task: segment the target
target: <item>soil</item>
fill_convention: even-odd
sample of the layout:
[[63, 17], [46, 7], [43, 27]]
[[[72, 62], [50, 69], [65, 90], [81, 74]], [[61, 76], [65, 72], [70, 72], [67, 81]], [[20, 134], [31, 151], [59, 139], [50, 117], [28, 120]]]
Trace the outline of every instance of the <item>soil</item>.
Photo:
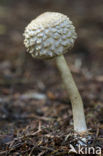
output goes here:
[[[72, 1], [62, 0], [58, 1], [40, 0], [23, 0], [19, 1], [15, 0], [1, 0], [0, 3], [0, 155], [3, 156], [7, 155], [10, 156], [58, 156], [79, 155], [83, 154], [70, 153], [71, 145], [77, 149], [80, 142], [82, 146], [93, 147], [100, 147], [103, 151], [103, 67], [103, 4], [102, 0], [95, 1], [85, 0], [87, 1], [77, 0]], [[65, 55], [65, 57], [71, 69], [74, 78], [82, 96], [84, 104], [86, 118], [89, 134], [88, 142], [85, 144], [81, 138], [82, 137], [73, 130], [73, 121], [71, 104], [66, 91], [64, 87], [55, 63], [55, 59], [51, 60], [41, 60], [33, 59], [30, 55], [26, 53], [26, 50], [23, 44], [23, 34], [25, 26], [34, 18], [41, 13], [48, 10], [61, 12], [69, 16], [72, 20], [76, 28], [78, 34], [78, 38], [73, 49]]]

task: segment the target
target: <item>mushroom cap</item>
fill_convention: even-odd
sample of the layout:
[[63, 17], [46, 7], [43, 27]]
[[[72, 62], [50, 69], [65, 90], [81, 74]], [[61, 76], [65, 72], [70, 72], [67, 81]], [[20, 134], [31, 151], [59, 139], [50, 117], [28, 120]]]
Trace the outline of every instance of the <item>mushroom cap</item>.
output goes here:
[[27, 50], [33, 57], [38, 58], [52, 58], [56, 56], [61, 55], [69, 51], [67, 50], [70, 49], [73, 47], [75, 40], [77, 37], [77, 35], [75, 31], [75, 27], [72, 25], [72, 21], [65, 15], [61, 13], [53, 12], [46, 12], [42, 14], [35, 19], [30, 22], [25, 29], [24, 35], [25, 39], [24, 40], [24, 44], [27, 49]]

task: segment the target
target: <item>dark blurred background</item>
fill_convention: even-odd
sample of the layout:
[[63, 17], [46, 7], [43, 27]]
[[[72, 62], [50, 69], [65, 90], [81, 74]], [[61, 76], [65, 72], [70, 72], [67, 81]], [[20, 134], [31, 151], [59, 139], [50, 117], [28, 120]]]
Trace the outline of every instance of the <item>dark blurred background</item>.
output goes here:
[[[74, 59], [73, 60], [73, 64], [77, 65], [78, 67], [77, 68], [84, 66], [85, 66], [85, 70], [89, 72], [94, 72], [90, 74], [103, 74], [102, 65], [103, 67], [103, 1], [101, 0], [85, 0], [87, 1], [79, 0], [27, 0], [0, 0], [0, 68], [2, 71], [2, 66], [8, 65], [11, 66], [13, 62], [18, 60], [17, 66], [13, 66], [13, 67], [15, 71], [18, 66], [22, 66], [18, 63], [20, 63], [19, 59], [21, 58], [22, 59], [21, 55], [25, 55], [25, 51], [26, 51], [23, 44], [23, 39], [22, 35], [25, 27], [31, 20], [41, 13], [45, 12], [46, 11], [57, 11], [65, 14], [68, 15], [73, 22], [76, 27], [76, 30], [78, 34], [78, 38], [75, 45], [73, 50], [72, 50], [71, 54], [67, 53], [68, 58], [71, 55], [72, 55], [70, 60]], [[36, 61], [36, 65], [37, 65], [42, 61]], [[72, 58], [76, 56], [76, 59]], [[29, 60], [33, 61], [32, 59]]]
[[[9, 126], [13, 128], [15, 126], [20, 128], [20, 121], [23, 128], [22, 124], [26, 124], [27, 120], [31, 121], [33, 116], [38, 116], [51, 117], [51, 116], [59, 118], [64, 121], [66, 117], [69, 124], [72, 119], [71, 105], [68, 105], [69, 101], [68, 98], [67, 93], [63, 87], [56, 65], [54, 60], [43, 60], [33, 59], [30, 55], [26, 53], [26, 50], [23, 44], [23, 34], [25, 26], [33, 19], [40, 14], [46, 11], [55, 11], [63, 13], [69, 16], [75, 25], [78, 38], [75, 44], [73, 49], [65, 55], [65, 56], [73, 74], [75, 80], [83, 98], [88, 126], [93, 128], [94, 124], [97, 129], [97, 122], [103, 129], [103, 61], [103, 0], [0, 0], [0, 129], [5, 129], [5, 126], [10, 130]], [[22, 101], [22, 94], [24, 99]], [[49, 99], [45, 99], [46, 96]], [[32, 98], [34, 100], [29, 100]], [[66, 111], [68, 113], [65, 115]], [[29, 118], [28, 113], [30, 116]]]
[[[16, 79], [26, 76], [29, 78], [33, 76], [33, 78], [34, 79], [38, 79], [43, 80], [43, 74], [51, 71], [51, 76], [53, 71], [55, 75], [55, 65], [53, 66], [54, 62], [50, 61], [49, 65], [46, 61], [32, 59], [27, 53], [26, 55], [26, 50], [23, 44], [23, 34], [25, 26], [33, 19], [38, 15], [46, 11], [57, 11], [68, 15], [73, 22], [76, 28], [78, 34], [78, 38], [72, 51], [66, 54], [67, 59], [73, 71], [76, 72], [80, 71], [88, 78], [93, 78], [96, 74], [98, 79], [101, 81], [103, 80], [103, 75], [102, 77], [103, 72], [102, 68], [103, 64], [103, 0], [85, 0], [87, 1], [79, 0], [51, 0], [53, 1], [47, 0], [19, 0], [21, 1], [15, 0], [0, 0], [0, 79], [1, 84], [6, 82], [3, 80], [6, 78], [11, 80]], [[36, 73], [36, 78], [32, 75], [34, 70], [34, 76]], [[44, 81], [48, 80], [44, 78]], [[52, 82], [52, 78], [50, 77], [50, 78]], [[48, 71], [48, 69], [52, 69], [50, 70]]]

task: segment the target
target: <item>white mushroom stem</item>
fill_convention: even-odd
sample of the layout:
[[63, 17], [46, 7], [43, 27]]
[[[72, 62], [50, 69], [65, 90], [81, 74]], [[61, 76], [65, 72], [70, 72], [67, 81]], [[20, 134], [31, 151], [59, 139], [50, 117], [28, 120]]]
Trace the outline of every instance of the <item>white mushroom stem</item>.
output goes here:
[[69, 98], [71, 101], [73, 113], [74, 126], [74, 130], [79, 133], [83, 133], [87, 132], [87, 128], [85, 118], [83, 104], [82, 99], [74, 81], [70, 70], [67, 64], [63, 55], [58, 56], [56, 58], [56, 62], [59, 70], [61, 74], [61, 76], [67, 91], [69, 96]]

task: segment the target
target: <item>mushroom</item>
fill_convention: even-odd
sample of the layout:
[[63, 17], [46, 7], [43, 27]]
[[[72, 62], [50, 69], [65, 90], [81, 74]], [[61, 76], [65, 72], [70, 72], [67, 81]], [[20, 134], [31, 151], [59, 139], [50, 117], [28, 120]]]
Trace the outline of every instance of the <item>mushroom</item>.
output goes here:
[[73, 47], [75, 40], [77, 37], [77, 35], [75, 31], [75, 28], [69, 18], [65, 15], [61, 13], [55, 12], [45, 12], [39, 16], [35, 19], [31, 21], [25, 29], [24, 36], [25, 37], [24, 42], [25, 46], [27, 50], [34, 58], [47, 59], [55, 58], [57, 66], [59, 70], [64, 84], [68, 94], [70, 100], [72, 105], [73, 115], [74, 126], [74, 130], [80, 134], [82, 133], [82, 134], [87, 132], [87, 128], [85, 118], [83, 104], [82, 99], [74, 81], [68, 65], [65, 60], [64, 56], [62, 55], [64, 54]]

